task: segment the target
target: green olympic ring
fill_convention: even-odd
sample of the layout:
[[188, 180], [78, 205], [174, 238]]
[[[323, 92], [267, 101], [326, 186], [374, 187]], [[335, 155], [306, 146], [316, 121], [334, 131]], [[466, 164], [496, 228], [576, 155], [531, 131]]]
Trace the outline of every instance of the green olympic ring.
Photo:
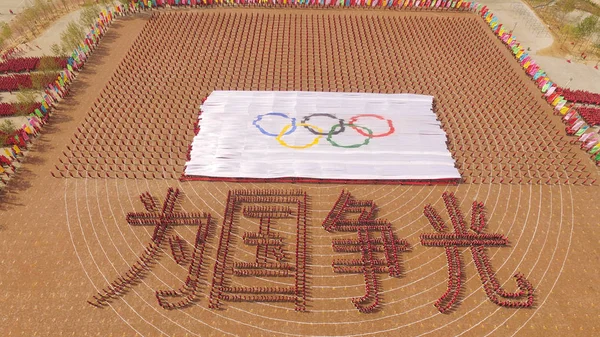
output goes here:
[[[353, 124], [345, 123], [341, 123], [333, 125], [328, 134], [327, 140], [331, 145], [335, 147], [346, 148], [358, 148], [364, 145], [368, 145], [371, 139], [372, 139], [373, 131], [366, 127]], [[336, 128], [339, 128], [343, 126], [348, 126], [360, 133], [359, 134], [367, 136], [364, 142], [359, 144], [345, 145], [341, 145], [333, 141], [332, 138], [335, 133]], [[367, 132], [369, 135], [365, 135], [362, 131], [355, 129], [360, 128]]]

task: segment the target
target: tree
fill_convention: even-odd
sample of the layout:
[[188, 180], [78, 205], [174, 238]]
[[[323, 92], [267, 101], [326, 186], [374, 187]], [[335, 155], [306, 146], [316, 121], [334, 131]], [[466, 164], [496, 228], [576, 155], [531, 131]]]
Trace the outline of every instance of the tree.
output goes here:
[[93, 3], [87, 2], [86, 2], [82, 11], [80, 15], [80, 24], [84, 27], [89, 27], [95, 23], [98, 17], [101, 10], [99, 6]]
[[44, 56], [40, 58], [40, 60], [39, 65], [37, 69], [38, 71], [55, 73], [61, 69], [60, 64], [56, 58], [48, 56]]
[[575, 10], [576, 1], [574, 0], [563, 0], [559, 2], [558, 2], [556, 7], [559, 9], [554, 11], [555, 15], [558, 17], [559, 21], [565, 21], [567, 14]]
[[16, 97], [17, 101], [16, 108], [18, 114], [29, 114], [32, 108], [37, 102], [37, 98], [38, 94], [35, 90], [27, 89], [22, 89], [17, 92]]
[[0, 46], [3, 46], [6, 41], [12, 36], [12, 30], [9, 25], [5, 22], [1, 22], [3, 23], [0, 23]]
[[68, 52], [74, 50], [85, 38], [85, 33], [82, 27], [78, 23], [74, 22], [70, 22], [65, 30], [61, 34], [61, 45], [62, 49]]
[[562, 48], [567, 39], [568, 38], [574, 36], [575, 34], [576, 27], [572, 25], [567, 24], [560, 26], [560, 34], [561, 32], [563, 38], [560, 45], [561, 47]]
[[6, 146], [11, 145], [6, 141], [8, 141], [8, 137], [6, 137], [16, 131], [16, 125], [10, 120], [8, 119], [3, 121], [0, 125], [0, 145], [2, 146]]
[[575, 32], [575, 34], [580, 38], [587, 37], [591, 35], [595, 30], [598, 23], [599, 18], [597, 16], [591, 15], [582, 20], [576, 27]]
[[53, 44], [52, 44], [50, 48], [55, 57], [56, 55], [57, 57], [66, 55], [67, 53], [59, 44], [55, 43]]
[[30, 6], [32, 7], [36, 10], [39, 17], [43, 17], [46, 21], [48, 18], [49, 13], [50, 15], [50, 6], [49, 6], [47, 1], [45, 0], [34, 0], [33, 4]]
[[57, 2], [53, 0], [48, 0], [48, 5], [49, 11], [51, 8], [52, 14], [52, 15], [56, 15], [57, 13], [58, 8], [57, 6]]
[[558, 5], [559, 9], [564, 12], [568, 13], [574, 10], [575, 10], [576, 0], [563, 0], [558, 3]]
[[38, 31], [37, 26], [37, 20], [39, 16], [39, 12], [37, 8], [33, 7], [26, 7], [22, 12], [19, 18], [20, 18], [19, 23], [27, 27], [30, 32], [35, 35]]
[[69, 9], [68, 8], [67, 0], [61, 0], [61, 2], [65, 10]]
[[7, 119], [8, 120], [4, 120], [0, 125], [0, 132], [2, 132], [6, 134], [10, 134], [16, 131], [16, 125], [11, 120]]
[[12, 30], [8, 23], [4, 22], [3, 22], [1, 23], [0, 24], [0, 38], [7, 40], [11, 38], [12, 36]]
[[54, 81], [57, 77], [57, 72], [55, 71], [48, 71], [44, 72], [33, 72], [30, 74], [31, 78], [31, 88], [35, 90], [42, 90], [50, 83]]

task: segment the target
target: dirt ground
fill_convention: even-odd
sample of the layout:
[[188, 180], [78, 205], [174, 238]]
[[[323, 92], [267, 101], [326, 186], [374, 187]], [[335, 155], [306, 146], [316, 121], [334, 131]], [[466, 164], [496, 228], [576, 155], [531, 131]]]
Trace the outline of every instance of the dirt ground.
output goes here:
[[[72, 95], [59, 106], [11, 186], [2, 194], [0, 238], [0, 335], [48, 336], [337, 335], [479, 336], [486, 335], [584, 336], [597, 335], [600, 296], [594, 285], [600, 276], [598, 269], [597, 185], [589, 185], [599, 176], [596, 168], [564, 135], [561, 123], [508, 52], [475, 14], [364, 10], [208, 9], [166, 11], [151, 20], [148, 14], [116, 21], [72, 87]], [[436, 97], [436, 110], [451, 140], [451, 148], [466, 182], [456, 186], [263, 184], [179, 181], [200, 100], [214, 89], [257, 90], [301, 90], [429, 93]], [[306, 312], [297, 312], [293, 303], [222, 301], [220, 309], [209, 309], [209, 296], [216, 273], [215, 262], [224, 257], [221, 237], [227, 226], [226, 208], [229, 191], [244, 189], [300, 189], [307, 193]], [[129, 225], [126, 216], [128, 212], [146, 212], [139, 196], [148, 191], [162, 203], [170, 187], [182, 190], [179, 212], [208, 212], [214, 218], [206, 241], [197, 300], [189, 308], [164, 310], [157, 301], [155, 291], [179, 288], [186, 280], [188, 268], [177, 263], [167, 244], [142, 280], [100, 309], [87, 303], [130, 268], [152, 240], [154, 227]], [[488, 224], [484, 232], [504, 234], [510, 245], [486, 249], [499, 283], [509, 292], [518, 288], [512, 276], [520, 271], [535, 288], [534, 307], [519, 309], [501, 307], [488, 300], [469, 249], [460, 249], [464, 270], [460, 300], [451, 312], [442, 315], [433, 304], [447, 290], [448, 272], [444, 248], [421, 246], [419, 235], [436, 232], [423, 214], [423, 207], [430, 203], [449, 224], [441, 193], [454, 191], [468, 223], [472, 201], [485, 202]], [[398, 253], [402, 268], [398, 277], [377, 273], [380, 307], [373, 313], [360, 313], [350, 300], [366, 293], [363, 275], [333, 273], [333, 260], [361, 258], [359, 253], [333, 252], [332, 239], [356, 239], [356, 233], [326, 231], [322, 224], [343, 189], [359, 200], [373, 200], [378, 207], [377, 218], [389, 220], [397, 238], [408, 240], [410, 251]], [[258, 221], [239, 216], [233, 218], [226, 277], [230, 286], [289, 287], [294, 281], [283, 277], [248, 278], [231, 275], [231, 262], [254, 262], [258, 248], [245, 244], [244, 233], [258, 231]], [[284, 239], [283, 249], [293, 262], [298, 227], [293, 220], [274, 221], [272, 231]], [[193, 246], [197, 228], [181, 224], [172, 231]]]

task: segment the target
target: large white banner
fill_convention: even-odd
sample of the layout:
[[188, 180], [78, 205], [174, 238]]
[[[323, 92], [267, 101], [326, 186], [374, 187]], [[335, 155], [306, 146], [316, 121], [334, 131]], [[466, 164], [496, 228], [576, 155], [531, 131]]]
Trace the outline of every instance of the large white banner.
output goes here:
[[390, 94], [272, 91], [214, 91], [201, 106], [202, 113], [199, 118], [200, 131], [193, 140], [190, 161], [186, 164], [185, 175], [192, 176], [247, 178], [274, 178], [291, 177], [333, 179], [397, 179], [401, 180], [440, 179], [459, 179], [460, 175], [446, 146], [446, 135], [432, 110], [433, 96], [406, 94]]

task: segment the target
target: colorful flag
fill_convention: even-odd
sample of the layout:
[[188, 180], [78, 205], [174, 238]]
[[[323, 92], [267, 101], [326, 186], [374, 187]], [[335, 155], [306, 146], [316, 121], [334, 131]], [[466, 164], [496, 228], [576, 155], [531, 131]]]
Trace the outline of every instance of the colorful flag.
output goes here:
[[7, 157], [12, 158], [14, 159], [15, 157], [11, 151], [8, 150], [10, 149], [4, 148], [5, 154], [6, 152]]

